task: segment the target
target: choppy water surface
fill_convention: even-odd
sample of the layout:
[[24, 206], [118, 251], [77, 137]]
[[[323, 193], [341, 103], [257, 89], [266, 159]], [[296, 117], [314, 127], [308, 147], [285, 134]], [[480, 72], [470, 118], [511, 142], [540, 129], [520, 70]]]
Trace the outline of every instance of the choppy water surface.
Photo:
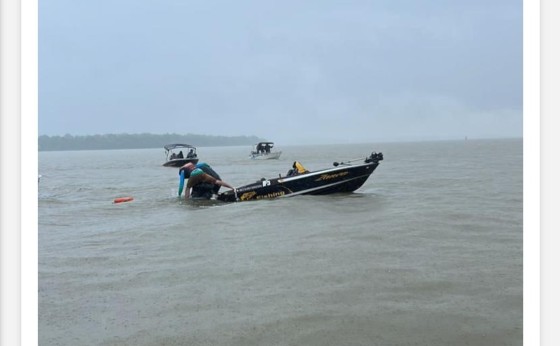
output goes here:
[[[229, 204], [215, 203], [189, 203], [177, 199], [178, 169], [163, 167], [164, 149], [66, 152], [39, 152], [39, 221], [39, 342], [47, 345], [523, 345], [522, 292], [522, 139], [510, 140], [482, 140], [321, 146], [278, 146], [283, 152], [280, 160], [254, 161], [247, 159], [251, 147], [198, 148], [200, 158], [213, 166], [224, 180], [236, 186], [285, 173], [296, 159], [310, 170], [328, 168], [335, 161], [364, 157], [373, 151], [383, 152], [385, 159], [362, 188], [351, 194], [311, 196]], [[112, 204], [114, 197], [134, 196], [132, 203]]]

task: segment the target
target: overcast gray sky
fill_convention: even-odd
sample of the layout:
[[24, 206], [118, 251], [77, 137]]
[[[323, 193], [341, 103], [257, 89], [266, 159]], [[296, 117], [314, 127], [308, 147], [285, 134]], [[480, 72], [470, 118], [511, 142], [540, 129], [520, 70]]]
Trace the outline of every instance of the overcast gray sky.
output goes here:
[[133, 0], [39, 0], [39, 135], [80, 135], [114, 133], [188, 133], [231, 136], [254, 135], [285, 144], [368, 142], [399, 140], [505, 137], [521, 137], [523, 129], [522, 28], [523, 0], [391, 0], [335, 1], [331, 0], [283, 1], [249, 0], [245, 1]]

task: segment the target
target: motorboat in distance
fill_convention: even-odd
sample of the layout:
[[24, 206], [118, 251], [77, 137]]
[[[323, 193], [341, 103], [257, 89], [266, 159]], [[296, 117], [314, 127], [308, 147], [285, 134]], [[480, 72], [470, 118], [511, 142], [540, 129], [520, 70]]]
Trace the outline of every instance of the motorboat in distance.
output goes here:
[[[374, 152], [364, 158], [342, 162], [333, 162], [334, 167], [310, 172], [304, 169], [298, 161], [294, 162], [293, 167], [285, 176], [269, 179], [264, 178], [254, 183], [242, 186], [236, 189], [236, 191], [230, 190], [221, 193], [217, 195], [216, 199], [221, 201], [228, 202], [246, 201], [284, 197], [290, 197], [300, 195], [322, 195], [347, 192], [353, 192], [362, 186], [377, 167], [383, 158], [383, 154]], [[356, 164], [350, 162], [363, 161]]]
[[166, 162], [162, 166], [171, 167], [180, 167], [187, 163], [191, 163], [196, 164], [199, 160], [196, 151], [196, 147], [188, 144], [169, 144], [164, 146], [166, 158]]
[[258, 160], [267, 159], [278, 159], [282, 152], [280, 151], [271, 151], [275, 144], [272, 142], [260, 142], [255, 144], [251, 152], [249, 157], [252, 159], [260, 159]]

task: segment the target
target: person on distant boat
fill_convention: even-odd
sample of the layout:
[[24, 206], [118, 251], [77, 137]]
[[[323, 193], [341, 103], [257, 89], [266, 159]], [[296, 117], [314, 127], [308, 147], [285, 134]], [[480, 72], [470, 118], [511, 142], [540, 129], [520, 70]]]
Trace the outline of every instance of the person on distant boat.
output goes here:
[[302, 164], [297, 161], [294, 161], [294, 162], [291, 169], [288, 171], [287, 176], [293, 176], [306, 173], [310, 172], [302, 165]]
[[175, 153], [173, 153], [171, 154], [169, 159], [172, 160], [177, 158], [177, 154]]
[[187, 158], [191, 158], [195, 156], [194, 151], [194, 149], [190, 149], [187, 155]]
[[265, 147], [264, 151], [267, 153], [270, 153], [270, 150], [271, 148], [269, 144], [266, 144]]
[[213, 194], [217, 194], [221, 186], [227, 187], [236, 191], [236, 189], [228, 183], [223, 181], [217, 173], [207, 164], [203, 162], [200, 162], [195, 165], [191, 163], [187, 163], [179, 169], [180, 180], [178, 196], [182, 194], [185, 179], [188, 179], [187, 185], [185, 191], [185, 199], [189, 199], [191, 196], [196, 197], [201, 197], [210, 198]]
[[177, 154], [176, 158], [184, 158], [183, 152], [181, 150], [178, 155]]

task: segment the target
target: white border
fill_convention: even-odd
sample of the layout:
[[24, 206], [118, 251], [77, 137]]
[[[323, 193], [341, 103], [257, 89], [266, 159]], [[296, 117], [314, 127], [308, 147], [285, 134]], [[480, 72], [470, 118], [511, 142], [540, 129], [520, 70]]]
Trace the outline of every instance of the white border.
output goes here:
[[523, 169], [523, 207], [524, 211], [523, 226], [523, 287], [524, 297], [523, 301], [524, 345], [540, 345], [539, 329], [540, 319], [540, 301], [539, 288], [540, 280], [539, 257], [539, 231], [540, 227], [539, 214], [540, 205], [539, 201], [540, 189], [539, 169], [540, 165], [539, 142], [540, 118], [539, 100], [540, 92], [540, 62], [539, 1], [525, 1], [524, 5], [523, 58], [523, 75], [524, 85], [523, 92], [524, 102]]
[[21, 143], [22, 153], [25, 158], [22, 162], [21, 171], [21, 181], [25, 183], [21, 187], [22, 214], [21, 219], [21, 267], [22, 271], [21, 278], [21, 325], [22, 329], [21, 338], [22, 345], [38, 345], [38, 339], [38, 0], [21, 0], [22, 12], [21, 50], [22, 58], [21, 62], [22, 94], [21, 116], [22, 122]]
[[541, 96], [542, 117], [541, 128], [541, 152], [542, 157], [540, 174], [541, 182], [541, 237], [540, 241], [541, 279], [540, 293], [541, 297], [541, 323], [540, 328], [542, 345], [559, 345], [560, 335], [558, 328], [560, 301], [560, 280], [558, 268], [560, 261], [559, 254], [560, 238], [558, 193], [560, 193], [560, 170], [559, 153], [560, 113], [558, 91], [560, 87], [560, 69], [558, 65], [560, 61], [560, 53], [557, 34], [560, 30], [558, 19], [560, 14], [560, 3], [556, 0], [543, 0], [540, 10], [541, 16], [542, 43], [540, 60], [542, 69], [541, 78], [542, 91]]
[[20, 171], [20, 135], [21, 131], [20, 112], [20, 99], [21, 95], [20, 80], [20, 65], [21, 61], [20, 50], [20, 1], [2, 0], [0, 4], [0, 42], [2, 56], [0, 60], [0, 117], [0, 166], [2, 170], [0, 176], [0, 279], [1, 286], [0, 303], [2, 310], [0, 317], [0, 345], [16, 345], [20, 344], [21, 289], [20, 284], [20, 246], [21, 242], [20, 231], [20, 197], [21, 178]]

